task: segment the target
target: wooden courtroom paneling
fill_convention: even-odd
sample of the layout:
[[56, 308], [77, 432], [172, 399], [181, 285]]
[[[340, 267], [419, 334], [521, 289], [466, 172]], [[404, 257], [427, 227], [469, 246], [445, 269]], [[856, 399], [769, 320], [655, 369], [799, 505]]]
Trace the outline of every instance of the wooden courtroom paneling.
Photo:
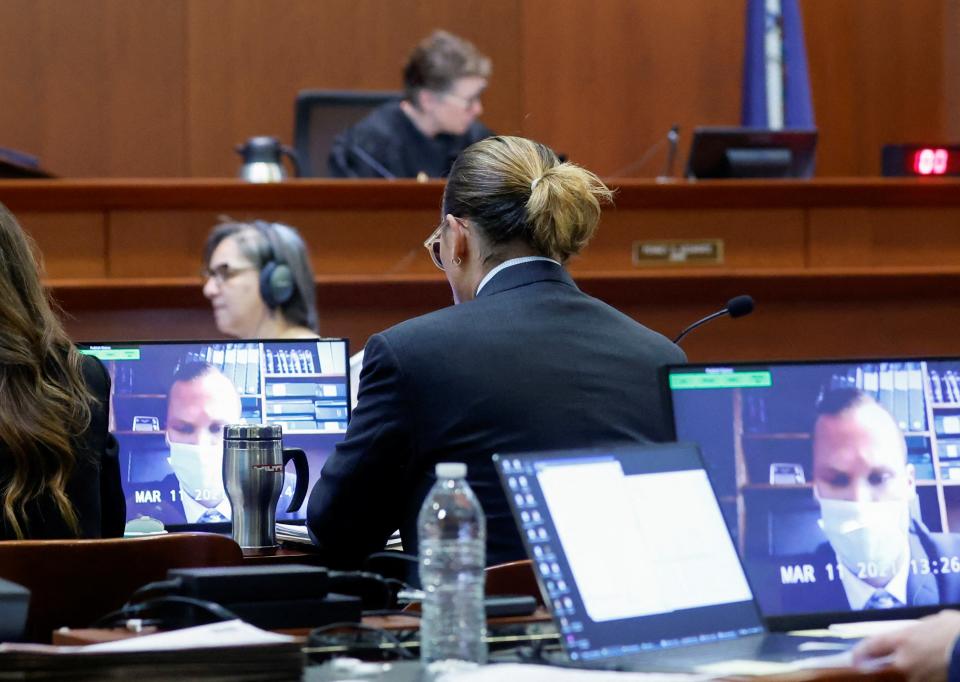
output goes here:
[[915, 207], [911, 208], [843, 208], [811, 210], [809, 217], [810, 225], [810, 263], [812, 267], [825, 266], [892, 266], [955, 267], [960, 265], [960, 231], [958, 227], [958, 213], [956, 209]]
[[[955, 225], [960, 221], [960, 182], [837, 179], [808, 182], [619, 183], [616, 208], [606, 210], [596, 239], [570, 267], [581, 287], [671, 337], [690, 322], [715, 310], [735, 294], [750, 293], [759, 303], [755, 315], [739, 321], [722, 320], [689, 340], [690, 357], [705, 360], [844, 355], [935, 354], [960, 355], [955, 327], [960, 279]], [[317, 274], [317, 292], [322, 334], [349, 336], [354, 347], [362, 346], [372, 332], [451, 303], [449, 287], [420, 245], [435, 223], [442, 184], [312, 181], [253, 186], [237, 181], [87, 181], [67, 182], [0, 182], [0, 200], [21, 216], [53, 263], [60, 264], [47, 280], [71, 317], [67, 326], [77, 337], [91, 339], [180, 338], [216, 336], [197, 272], [202, 244], [218, 212], [285, 220], [302, 227]], [[637, 268], [629, 260], [634, 239], [724, 238], [727, 258], [724, 266]], [[98, 248], [103, 264], [95, 271]]]
[[[294, 95], [301, 88], [396, 88], [404, 58], [418, 39], [439, 26], [472, 38], [495, 62], [484, 119], [495, 131], [536, 136], [603, 175], [651, 177], [664, 171], [664, 148], [637, 164], [675, 122], [683, 128], [677, 171], [682, 168], [693, 125], [735, 124], [739, 121], [745, 0], [563, 0], [284, 0], [83, 0], [6, 0], [0, 4], [0, 25], [9, 28], [0, 42], [0, 97], [9, 104], [0, 110], [0, 144], [37, 154], [50, 170], [67, 177], [234, 176], [240, 161], [231, 148], [254, 134], [270, 134], [291, 140]], [[960, 137], [960, 11], [957, 0], [802, 0], [817, 124], [821, 130], [818, 175], [876, 175], [882, 143], [906, 139], [947, 140]]]
[[78, 212], [46, 213], [18, 212], [16, 217], [21, 226], [33, 239], [43, 262], [45, 276], [52, 279], [73, 278], [101, 278], [107, 276], [107, 260], [106, 231], [102, 214], [95, 212]]
[[725, 256], [723, 267], [749, 267], [763, 264], [768, 267], [803, 267], [805, 263], [804, 213], [800, 210], [759, 210], [705, 209], [694, 211], [659, 209], [636, 210], [621, 209], [605, 211], [596, 235], [586, 250], [571, 263], [571, 271], [637, 272], [638, 268], [632, 259], [632, 247], [635, 241], [720, 239], [724, 241]]
[[957, 0], [801, 0], [816, 119], [820, 132], [817, 165], [817, 175], [878, 175], [880, 171], [880, 150], [884, 143], [928, 141], [951, 141], [960, 131], [947, 123], [947, 103], [956, 102], [958, 52], [955, 46], [960, 39], [960, 24], [946, 22]]
[[518, 0], [323, 0], [288, 0], [278, 3], [255, 0], [207, 0], [189, 3], [189, 50], [188, 65], [190, 174], [196, 176], [235, 175], [239, 162], [231, 148], [253, 135], [276, 135], [291, 142], [295, 92], [306, 88], [399, 90], [402, 86], [402, 66], [415, 44], [436, 28], [445, 28], [474, 41], [494, 62], [494, 76], [486, 99], [484, 121], [498, 131], [517, 131], [521, 115], [521, 44]]
[[[685, 150], [693, 125], [733, 125], [739, 120], [741, 69], [744, 29], [744, 0], [666, 2], [662, 0], [568, 0], [526, 0], [523, 4], [524, 47], [523, 72], [524, 96], [523, 134], [543, 141], [604, 177], [657, 176], [664, 170], [665, 147], [638, 165], [653, 145], [663, 140], [672, 124], [681, 124]], [[677, 157], [677, 172], [681, 172], [686, 153]]]
[[4, 0], [0, 5], [0, 26], [5, 27], [0, 45], [0, 101], [0, 146], [17, 148], [38, 156], [45, 168], [60, 176], [178, 176], [186, 174], [184, 81], [185, 53], [184, 14], [185, 0], [85, 0], [79, 3], [56, 0]]
[[196, 276], [201, 265], [203, 247], [211, 229], [218, 221], [219, 216], [225, 214], [237, 220], [260, 219], [282, 222], [297, 226], [309, 248], [313, 267], [318, 274], [373, 273], [384, 275], [435, 272], [421, 243], [436, 227], [439, 213], [435, 210], [417, 210], [388, 212], [367, 210], [301, 211], [225, 209], [221, 211], [117, 211], [110, 215], [110, 275], [118, 277]]

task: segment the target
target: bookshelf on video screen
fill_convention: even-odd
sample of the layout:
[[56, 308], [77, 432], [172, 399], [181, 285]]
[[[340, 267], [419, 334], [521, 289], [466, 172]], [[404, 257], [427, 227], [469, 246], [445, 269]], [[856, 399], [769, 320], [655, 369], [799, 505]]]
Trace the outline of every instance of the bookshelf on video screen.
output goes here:
[[[232, 516], [222, 483], [222, 426], [232, 423], [278, 424], [282, 427], [284, 448], [303, 448], [308, 460], [311, 490], [324, 462], [345, 434], [349, 415], [348, 350], [345, 339], [293, 340], [233, 342], [81, 343], [80, 351], [100, 358], [111, 377], [110, 430], [118, 440], [122, 480], [127, 506], [128, 531], [132, 522], [155, 520], [170, 528], [206, 523], [227, 523]], [[296, 483], [292, 462], [287, 468], [276, 518], [286, 521], [305, 518], [306, 502], [297, 513], [285, 514]]]
[[[765, 615], [874, 608], [853, 596], [851, 574], [865, 585], [880, 586], [897, 576], [907, 579], [907, 606], [925, 605], [911, 602], [914, 585], [926, 580], [932, 587], [934, 604], [960, 588], [960, 480], [960, 359], [914, 359], [893, 361], [847, 361], [677, 366], [667, 370], [676, 439], [699, 444], [727, 520]], [[840, 585], [848, 587], [846, 600], [830, 601], [839, 594]]]

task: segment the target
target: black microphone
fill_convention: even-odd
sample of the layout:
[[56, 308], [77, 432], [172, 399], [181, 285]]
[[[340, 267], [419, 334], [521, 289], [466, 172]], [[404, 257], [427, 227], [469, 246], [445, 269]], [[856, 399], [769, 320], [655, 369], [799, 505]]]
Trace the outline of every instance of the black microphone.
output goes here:
[[641, 168], [658, 152], [665, 143], [669, 143], [671, 146], [668, 155], [668, 163], [672, 165], [672, 161], [678, 139], [679, 131], [679, 124], [674, 124], [670, 129], [666, 136], [656, 141], [646, 149], [639, 159], [618, 170], [612, 174], [608, 174], [604, 177], [611, 178], [620, 178]]
[[674, 166], [679, 140], [679, 134], [680, 126], [674, 123], [667, 135], [667, 139], [669, 143], [668, 151], [665, 166], [664, 173], [656, 178], [658, 182], [662, 182], [672, 179], [674, 174]]
[[736, 318], [748, 315], [754, 310], [754, 301], [750, 295], [739, 295], [729, 300], [724, 308], [701, 319], [686, 328], [672, 341], [677, 344], [689, 333], [698, 327], [716, 318], [724, 315], [728, 315], [732, 318]]
[[357, 144], [350, 144], [348, 148], [351, 153], [362, 161], [370, 168], [374, 171], [381, 177], [385, 179], [396, 179], [396, 176], [387, 169], [365, 150]]

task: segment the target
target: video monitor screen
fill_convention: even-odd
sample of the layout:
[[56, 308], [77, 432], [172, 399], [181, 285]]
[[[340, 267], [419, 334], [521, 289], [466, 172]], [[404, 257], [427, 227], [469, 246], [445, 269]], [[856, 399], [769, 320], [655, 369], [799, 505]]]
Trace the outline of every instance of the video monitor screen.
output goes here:
[[665, 371], [677, 439], [699, 444], [764, 616], [928, 607], [956, 602], [960, 596], [960, 359], [904, 359], [888, 360], [674, 366]]
[[818, 134], [816, 129], [775, 129], [728, 127], [697, 127], [694, 131], [685, 175], [689, 178], [704, 179], [749, 178], [811, 178], [814, 173], [815, 152]]
[[[301, 448], [307, 455], [310, 479], [308, 492], [319, 477], [321, 467], [345, 433], [350, 412], [349, 397], [348, 342], [344, 339], [298, 339], [276, 341], [91, 343], [77, 344], [81, 352], [100, 358], [111, 377], [110, 429], [118, 441], [122, 483], [126, 499], [128, 533], [194, 528], [199, 524], [217, 524], [224, 529], [232, 517], [222, 478], [223, 425], [239, 423], [280, 424], [285, 448]], [[297, 480], [292, 462], [286, 468], [284, 484], [277, 510], [277, 519], [287, 522], [305, 518], [306, 501], [297, 512], [286, 513]]]

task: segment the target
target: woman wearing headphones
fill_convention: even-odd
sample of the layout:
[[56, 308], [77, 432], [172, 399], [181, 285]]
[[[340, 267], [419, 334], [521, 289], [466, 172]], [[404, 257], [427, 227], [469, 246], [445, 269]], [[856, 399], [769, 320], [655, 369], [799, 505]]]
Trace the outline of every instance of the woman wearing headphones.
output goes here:
[[262, 221], [238, 222], [219, 223], [211, 232], [204, 249], [204, 294], [212, 303], [216, 325], [220, 332], [238, 338], [308, 338], [318, 336], [314, 277], [305, 245], [297, 231], [290, 226]]
[[[298, 232], [290, 226], [257, 220], [250, 222], [224, 222], [215, 227], [208, 238], [204, 252], [204, 295], [212, 302], [217, 330], [232, 337], [248, 339], [309, 338], [318, 336], [318, 325], [315, 301], [315, 282], [306, 247]], [[363, 349], [350, 358], [351, 392], [352, 405], [356, 405], [360, 371], [362, 367]]]

